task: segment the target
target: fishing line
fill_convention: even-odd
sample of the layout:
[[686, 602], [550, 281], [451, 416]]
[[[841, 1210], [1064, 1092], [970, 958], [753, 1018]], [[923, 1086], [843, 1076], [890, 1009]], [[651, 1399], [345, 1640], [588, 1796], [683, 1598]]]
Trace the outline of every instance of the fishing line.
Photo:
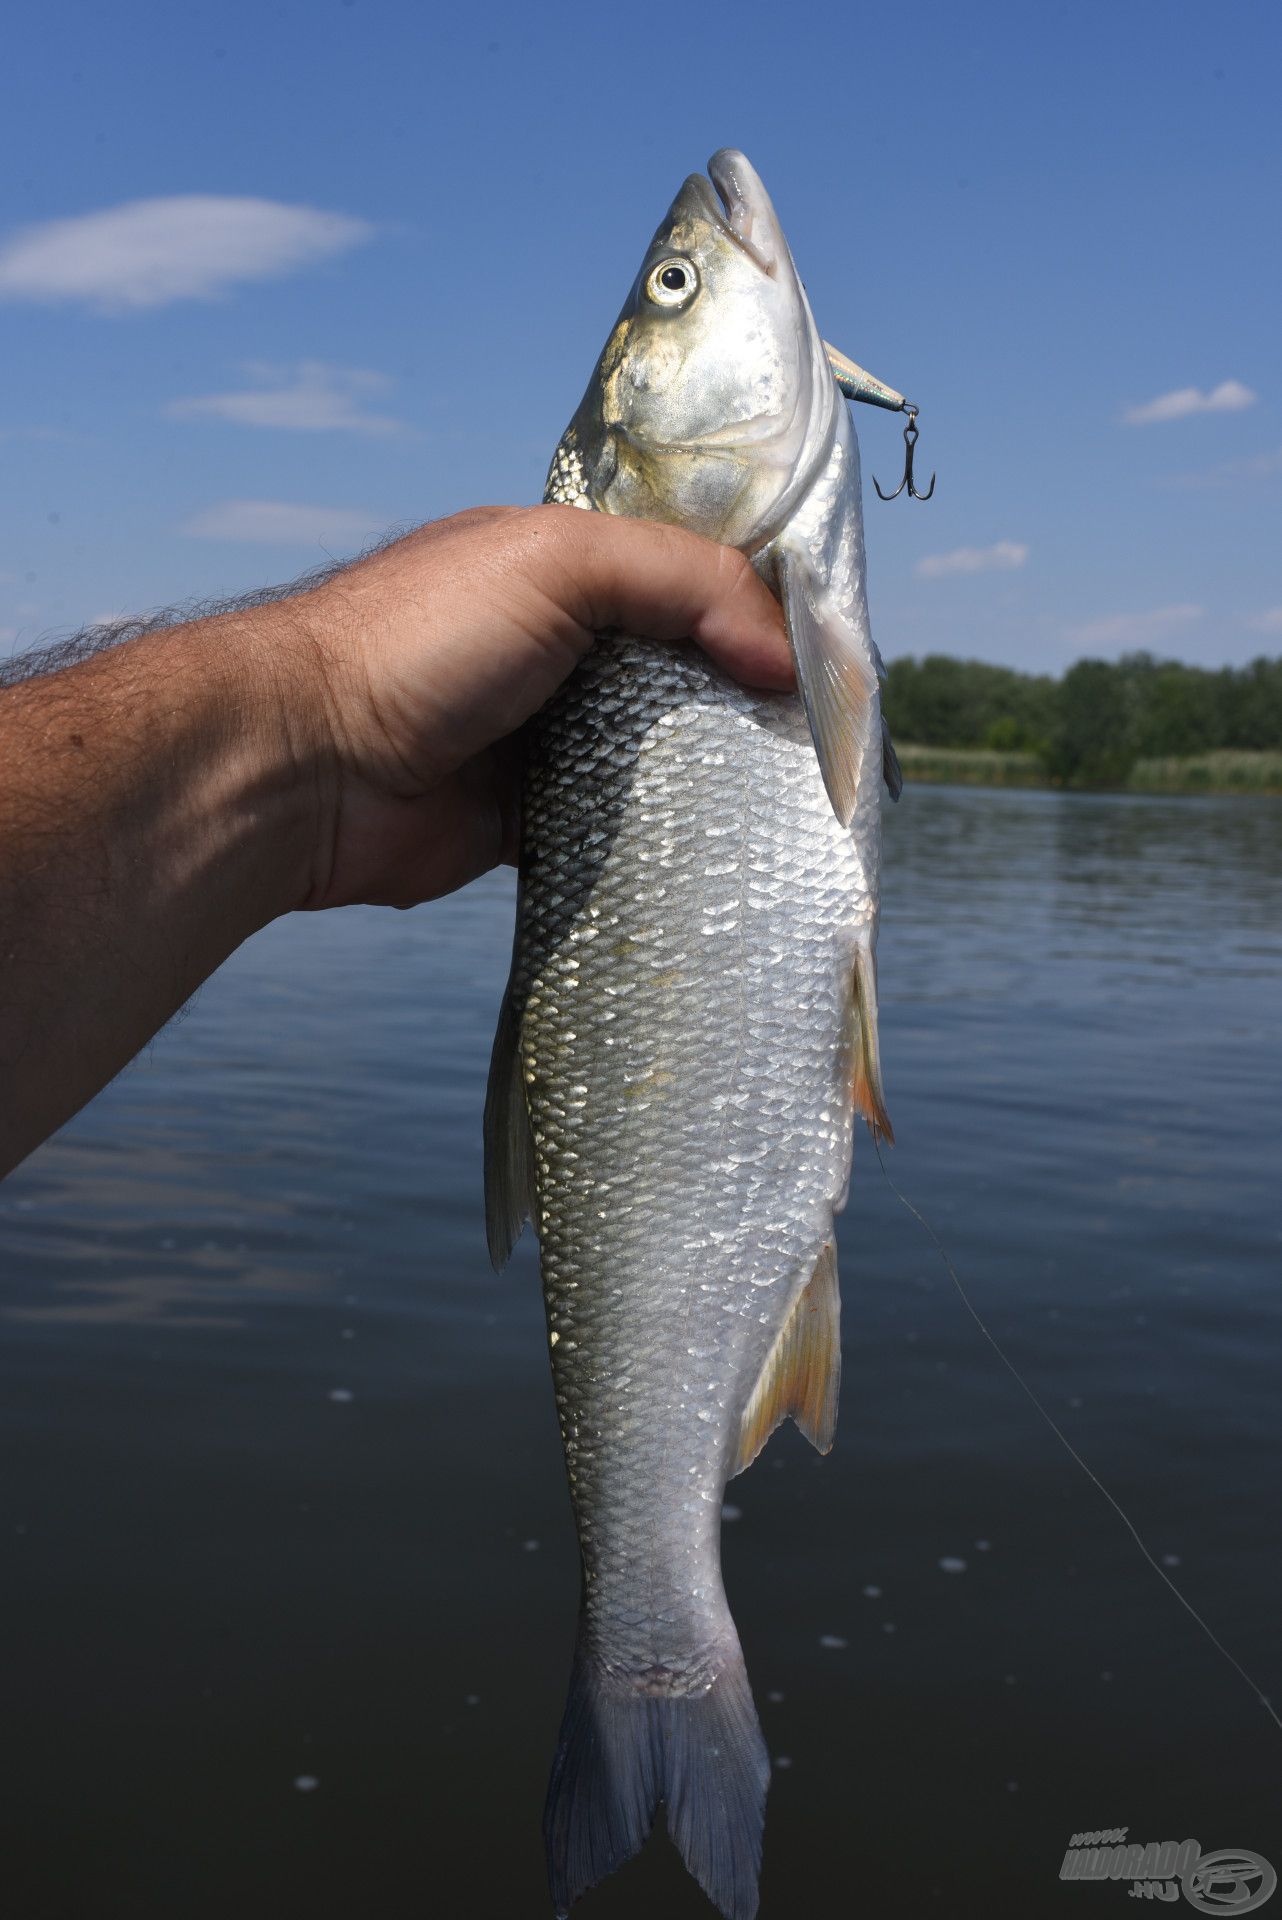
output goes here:
[[906, 1197], [888, 1173], [879, 1142], [874, 1135], [873, 1144], [881, 1171], [893, 1195], [920, 1224], [934, 1245], [965, 1308], [983, 1336], [1070, 1457], [1102, 1495], [1126, 1527], [1145, 1560], [1203, 1632], [1209, 1641], [1244, 1681], [1275, 1725], [1282, 1731], [1282, 1719], [1249, 1673], [1225, 1646], [1156, 1559], [1121, 1504], [1088, 1465], [1000, 1345], [972, 1303], [938, 1235], [923, 1213]]

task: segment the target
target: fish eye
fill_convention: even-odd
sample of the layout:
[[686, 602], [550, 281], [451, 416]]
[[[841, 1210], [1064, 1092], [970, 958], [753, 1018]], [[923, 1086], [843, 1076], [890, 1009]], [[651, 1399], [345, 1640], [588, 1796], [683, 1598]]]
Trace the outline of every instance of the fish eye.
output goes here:
[[652, 269], [646, 284], [647, 296], [658, 305], [673, 308], [684, 306], [698, 290], [698, 277], [692, 262], [683, 258], [670, 258], [661, 262]]

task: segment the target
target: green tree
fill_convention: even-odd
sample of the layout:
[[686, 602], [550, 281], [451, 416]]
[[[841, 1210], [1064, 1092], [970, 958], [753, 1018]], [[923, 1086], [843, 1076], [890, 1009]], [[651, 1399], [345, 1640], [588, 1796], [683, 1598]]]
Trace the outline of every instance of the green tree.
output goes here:
[[894, 661], [889, 667], [883, 703], [893, 735], [906, 741], [924, 745], [977, 747], [988, 743], [990, 729], [998, 722], [1011, 721], [1018, 730], [1017, 746], [1033, 746], [1045, 736], [1052, 716], [1054, 681], [982, 662], [935, 655], [919, 660], [911, 657]]
[[1075, 784], [1112, 784], [1123, 780], [1135, 758], [1188, 756], [1218, 747], [1257, 750], [1282, 750], [1282, 659], [1259, 658], [1246, 667], [1211, 671], [1136, 652], [1115, 662], [1081, 661], [1059, 681], [977, 661], [940, 655], [894, 660], [888, 671], [883, 703], [894, 736], [903, 742], [942, 747], [986, 747], [1001, 751], [1037, 750], [1055, 778]]
[[1258, 657], [1245, 668], [1223, 670], [1215, 676], [1211, 696], [1217, 720], [1217, 744], [1229, 747], [1260, 750], [1282, 748], [1282, 660]]
[[1082, 660], [1071, 668], [1058, 685], [1055, 720], [1041, 757], [1053, 779], [1072, 786], [1106, 786], [1123, 784], [1138, 755], [1134, 679], [1123, 667], [1099, 660]]
[[1037, 743], [1029, 734], [1023, 722], [1010, 713], [1005, 713], [991, 721], [985, 731], [984, 745], [991, 750], [1001, 752], [1016, 752], [1034, 747]]

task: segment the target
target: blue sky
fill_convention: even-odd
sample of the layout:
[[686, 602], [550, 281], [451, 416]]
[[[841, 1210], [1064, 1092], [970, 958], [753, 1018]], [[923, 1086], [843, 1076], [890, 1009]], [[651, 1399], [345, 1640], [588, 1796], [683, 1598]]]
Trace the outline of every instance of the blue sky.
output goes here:
[[[1209, 664], [1282, 651], [1282, 342], [1279, 249], [1282, 11], [1269, 0], [1214, 9], [1177, 0], [1054, 8], [924, 0], [907, 9], [767, 5], [438, 9], [397, 0], [326, 0], [317, 5], [63, 5], [13, 15], [0, 89], [0, 653], [103, 616], [284, 580], [382, 530], [485, 500], [532, 500], [650, 235], [679, 182], [721, 144], [741, 145], [767, 180], [827, 338], [921, 404], [921, 459], [940, 476], [930, 505], [866, 503], [874, 628], [887, 655], [938, 650], [1056, 670], [1083, 652], [1111, 656], [1135, 645]], [[897, 481], [902, 443], [893, 416], [857, 409], [866, 470]]]

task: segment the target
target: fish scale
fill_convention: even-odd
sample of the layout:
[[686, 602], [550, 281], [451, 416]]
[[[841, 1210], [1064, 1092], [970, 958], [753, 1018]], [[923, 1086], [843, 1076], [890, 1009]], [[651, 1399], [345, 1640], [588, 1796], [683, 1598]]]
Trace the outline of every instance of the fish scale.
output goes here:
[[[849, 1057], [830, 1037], [851, 1025], [852, 898], [859, 876], [848, 837], [832, 817], [798, 701], [746, 696], [700, 656], [613, 639], [601, 642], [542, 721], [526, 788], [522, 931], [513, 991], [522, 1008], [521, 1057], [537, 1167], [539, 1236], [558, 1408], [584, 1553], [591, 1646], [613, 1672], [665, 1673], [673, 1688], [698, 1684], [700, 1647], [724, 1634], [718, 1563], [720, 1504], [745, 1403], [829, 1232], [850, 1149]], [[685, 1623], [685, 1645], [629, 1632], [639, 1540], [644, 1539], [650, 1602]], [[589, 887], [582, 882], [582, 843], [613, 813], [620, 823]]]

